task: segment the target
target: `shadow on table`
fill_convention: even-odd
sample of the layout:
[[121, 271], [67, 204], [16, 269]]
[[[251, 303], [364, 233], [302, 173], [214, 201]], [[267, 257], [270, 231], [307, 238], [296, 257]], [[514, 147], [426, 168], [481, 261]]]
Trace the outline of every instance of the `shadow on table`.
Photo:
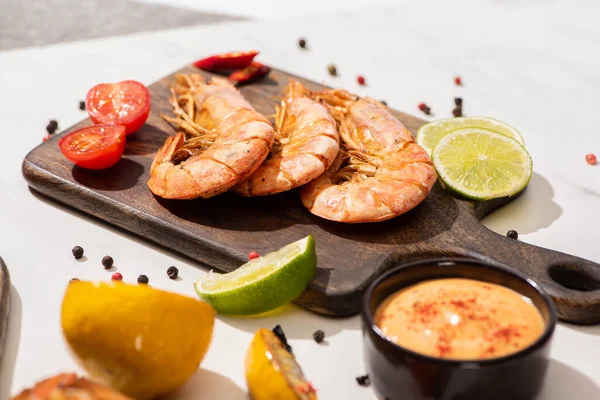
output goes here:
[[562, 400], [566, 399], [589, 400], [596, 400], [600, 398], [600, 389], [594, 381], [579, 371], [559, 361], [551, 359], [548, 372], [542, 392], [537, 400]]
[[343, 330], [360, 330], [360, 320], [358, 316], [347, 318], [331, 318], [325, 317], [312, 313], [308, 313], [298, 306], [289, 304], [267, 313], [262, 314], [250, 317], [234, 317], [216, 316], [220, 321], [235, 328], [254, 334], [258, 329], [263, 328], [272, 329], [277, 325], [281, 325], [288, 339], [303, 339], [312, 340], [314, 331], [323, 330], [326, 338], [334, 335]]
[[529, 183], [526, 191], [520, 196], [513, 201], [486, 216], [483, 223], [498, 232], [505, 232], [512, 229], [516, 230], [521, 234], [532, 233], [548, 227], [562, 215], [562, 209], [557, 203], [553, 201], [554, 195], [554, 190], [548, 180], [540, 174], [534, 172]]
[[168, 396], [161, 398], [161, 400], [188, 400], [209, 399], [248, 400], [248, 395], [230, 379], [218, 373], [202, 368], [200, 368], [188, 381], [175, 392]]
[[22, 312], [22, 302], [20, 296], [15, 287], [11, 284], [10, 299], [10, 303], [8, 327], [8, 331], [3, 354], [0, 364], [0, 399], [7, 399], [11, 398], [12, 383], [14, 374], [14, 370], [20, 341]]

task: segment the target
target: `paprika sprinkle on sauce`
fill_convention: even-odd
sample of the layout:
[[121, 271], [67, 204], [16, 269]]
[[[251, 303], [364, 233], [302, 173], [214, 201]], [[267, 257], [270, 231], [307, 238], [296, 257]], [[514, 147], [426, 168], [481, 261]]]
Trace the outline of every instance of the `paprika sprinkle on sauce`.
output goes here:
[[449, 278], [426, 281], [405, 288], [388, 297], [377, 309], [374, 320], [385, 336], [398, 345], [419, 353], [435, 357], [464, 360], [475, 360], [500, 357], [514, 353], [529, 346], [542, 335], [545, 325], [541, 314], [528, 298], [508, 288], [488, 282], [457, 278]]

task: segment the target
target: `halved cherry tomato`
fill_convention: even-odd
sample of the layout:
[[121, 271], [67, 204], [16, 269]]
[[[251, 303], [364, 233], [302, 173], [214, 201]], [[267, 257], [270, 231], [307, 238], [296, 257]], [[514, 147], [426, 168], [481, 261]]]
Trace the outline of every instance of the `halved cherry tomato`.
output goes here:
[[234, 72], [229, 76], [229, 80], [238, 83], [245, 82], [265, 76], [270, 72], [271, 68], [265, 65], [255, 61], [252, 61], [251, 64], [244, 68]]
[[193, 65], [200, 69], [212, 71], [225, 70], [230, 70], [243, 68], [249, 65], [258, 53], [258, 51], [252, 50], [253, 51], [241, 52], [233, 52], [215, 55], [194, 62]]
[[129, 80], [111, 84], [98, 84], [88, 91], [86, 99], [86, 107], [91, 120], [96, 124], [112, 124], [125, 126], [128, 135], [138, 131], [144, 124], [149, 115], [151, 102], [149, 90], [142, 84], [136, 81]]
[[124, 151], [126, 140], [126, 130], [124, 126], [120, 125], [95, 125], [77, 130], [61, 138], [59, 142], [59, 146], [61, 151], [66, 157], [77, 165], [83, 168], [98, 170], [108, 168], [117, 163], [121, 157]]

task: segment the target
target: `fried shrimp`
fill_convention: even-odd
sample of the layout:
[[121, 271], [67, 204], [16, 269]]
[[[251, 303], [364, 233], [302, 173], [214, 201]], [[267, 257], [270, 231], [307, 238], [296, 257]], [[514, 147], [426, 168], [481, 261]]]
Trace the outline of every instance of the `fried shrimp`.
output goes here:
[[84, 378], [79, 378], [73, 373], [63, 373], [39, 382], [31, 389], [25, 390], [13, 398], [13, 400], [134, 400], [129, 397], [125, 396], [106, 386], [92, 382]]
[[336, 158], [339, 148], [339, 137], [335, 121], [326, 107], [309, 97], [311, 93], [298, 81], [291, 80], [284, 90], [284, 99], [276, 109], [275, 124], [275, 143], [267, 159], [250, 177], [236, 185], [232, 191], [245, 196], [256, 196], [269, 195], [286, 191], [302, 185], [314, 179], [326, 171]]
[[302, 203], [314, 214], [330, 220], [351, 223], [378, 222], [398, 216], [412, 209], [425, 199], [437, 178], [435, 169], [426, 151], [416, 144], [411, 134], [398, 119], [394, 117], [384, 105], [370, 98], [361, 98], [342, 90], [327, 90], [313, 95], [327, 105], [338, 124], [341, 141], [339, 154], [332, 166], [322, 175], [304, 186], [301, 191]]
[[148, 185], [151, 191], [158, 196], [171, 199], [180, 199], [207, 198], [223, 193], [252, 174], [266, 158], [272, 146], [274, 138], [274, 129], [267, 119], [249, 104], [235, 87], [225, 79], [215, 78], [209, 83], [205, 83], [201, 76], [197, 74], [186, 75], [180, 74], [176, 78], [170, 101], [175, 111], [176, 118], [162, 116], [181, 131], [168, 139], [158, 152], [151, 167]]

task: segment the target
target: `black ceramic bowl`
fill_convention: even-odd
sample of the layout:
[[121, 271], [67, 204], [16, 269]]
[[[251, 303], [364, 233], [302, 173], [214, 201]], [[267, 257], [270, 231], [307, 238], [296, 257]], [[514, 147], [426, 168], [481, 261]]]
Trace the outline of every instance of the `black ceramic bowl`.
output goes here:
[[[434, 399], [453, 400], [520, 400], [533, 399], [541, 388], [549, 362], [548, 355], [557, 317], [552, 301], [535, 282], [504, 266], [496, 266], [475, 260], [450, 258], [422, 261], [398, 266], [379, 277], [368, 288], [363, 298], [362, 309], [363, 343], [366, 368], [374, 389], [381, 399], [392, 400], [430, 400]], [[451, 277], [473, 279], [498, 284], [509, 288], [530, 298], [541, 314], [546, 324], [546, 329], [539, 339], [528, 347], [518, 352], [504, 357], [475, 361], [465, 361], [444, 359], [423, 355], [401, 347], [389, 340], [374, 327], [373, 317], [376, 309], [388, 296], [405, 287], [426, 280]]]

